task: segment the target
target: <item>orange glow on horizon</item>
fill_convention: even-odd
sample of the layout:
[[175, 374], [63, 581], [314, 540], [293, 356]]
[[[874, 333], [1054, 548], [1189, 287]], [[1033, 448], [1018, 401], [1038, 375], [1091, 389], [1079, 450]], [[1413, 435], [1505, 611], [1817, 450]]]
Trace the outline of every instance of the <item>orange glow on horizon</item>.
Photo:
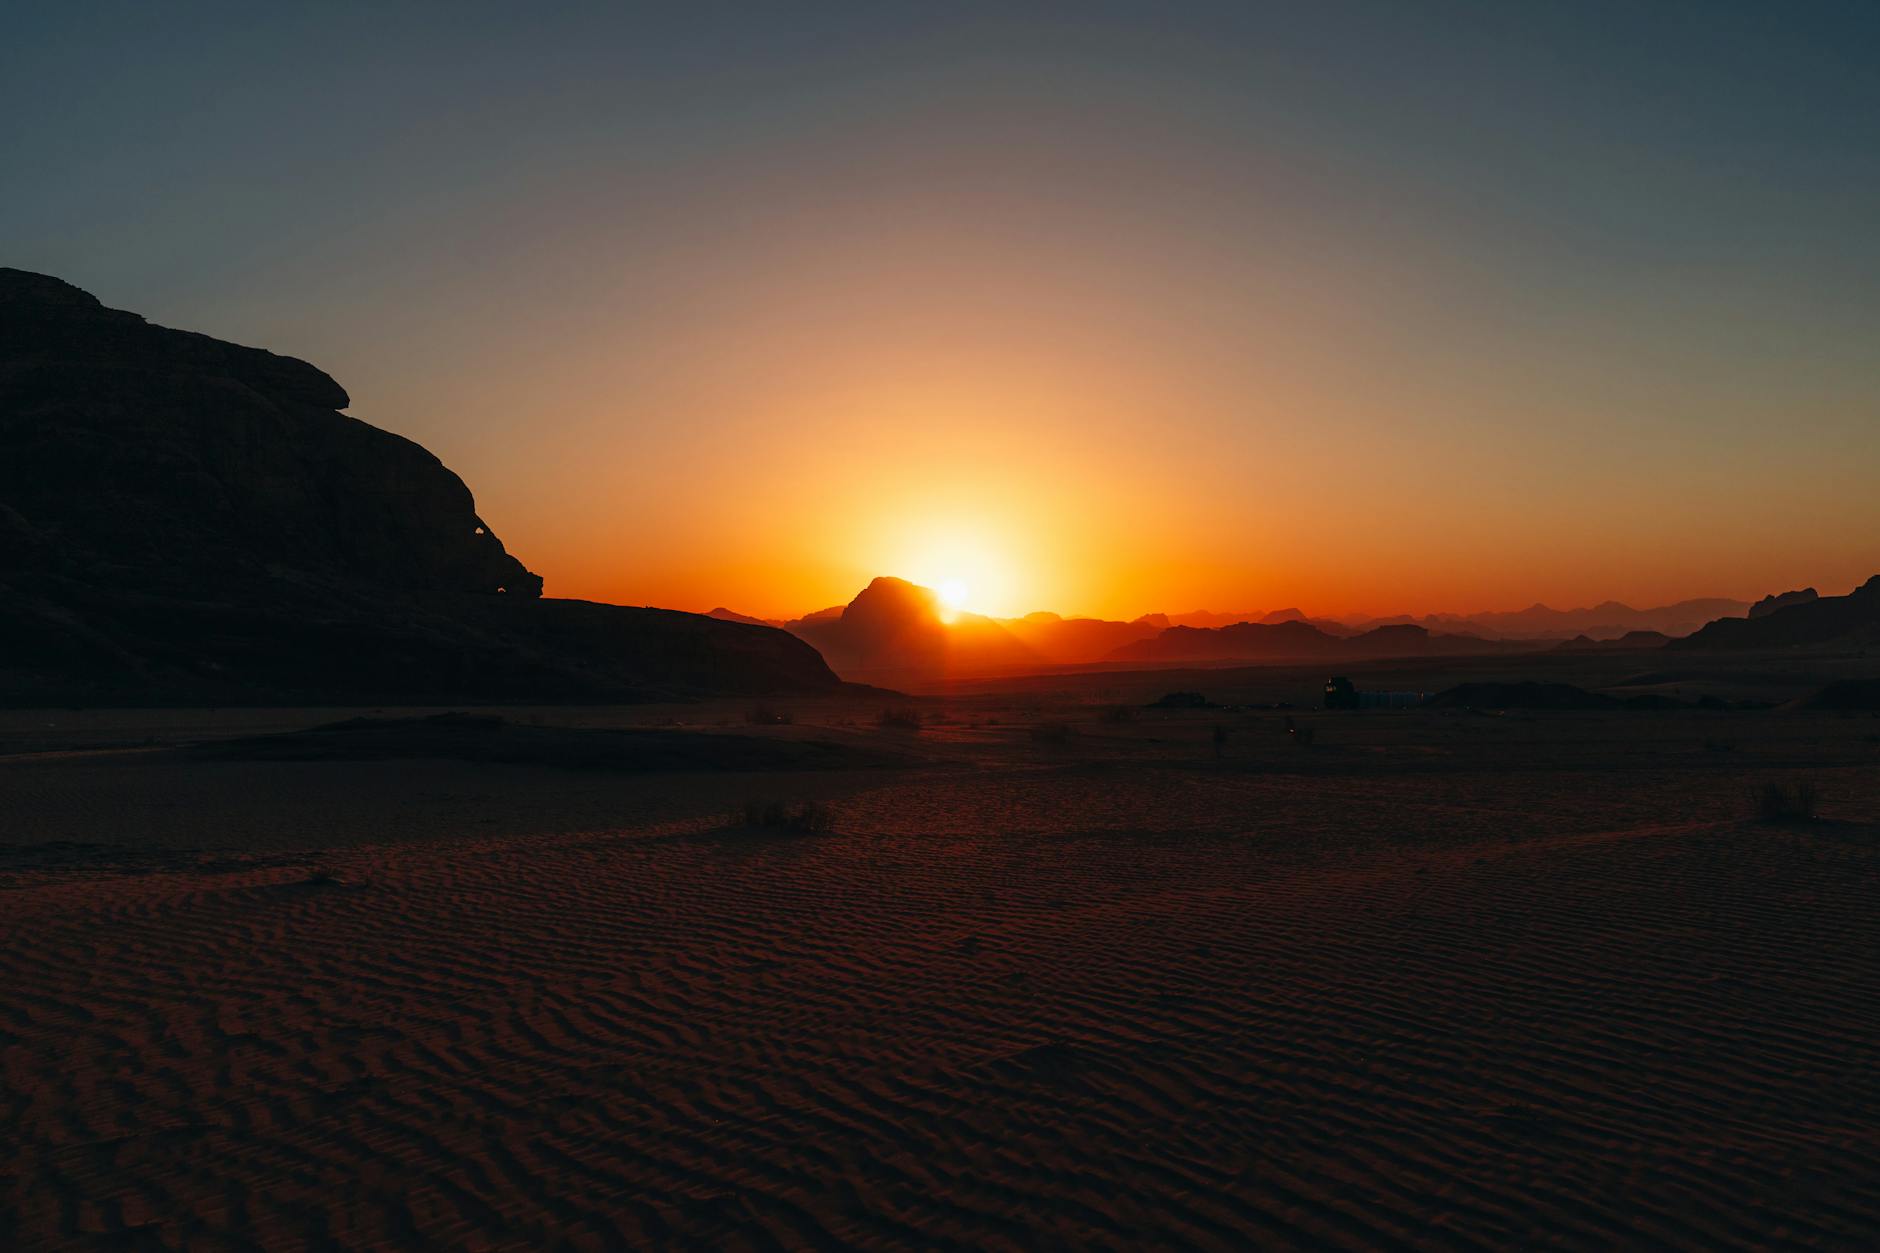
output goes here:
[[[553, 273], [578, 284], [490, 303], [406, 309], [449, 345], [429, 372], [398, 356], [376, 377], [339, 369], [360, 417], [418, 438], [474, 487], [482, 516], [556, 596], [789, 618], [847, 602], [875, 576], [966, 585], [963, 609], [1005, 618], [1040, 610], [1127, 620], [1151, 611], [1301, 609], [1327, 615], [1456, 612], [1759, 595], [1809, 585], [1849, 588], [1880, 568], [1880, 499], [1871, 490], [1874, 397], [1855, 384], [1827, 390], [1797, 361], [1768, 360], [1761, 392], [1703, 356], [1667, 363], [1635, 350], [1643, 328], [1541, 304], [1571, 335], [1526, 335], [1521, 318], [1482, 318], [1480, 309], [1530, 308], [1491, 272], [1451, 267], [1412, 240], [1336, 233], [1315, 219], [1268, 218], [1252, 243], [1139, 229], [1133, 193], [1025, 199], [1025, 172], [988, 160], [982, 179], [930, 186], [908, 169], [851, 206], [782, 200], [749, 232], [705, 233], [654, 271]], [[518, 323], [514, 307], [579, 312]], [[1133, 183], [1105, 169], [1102, 188]]]

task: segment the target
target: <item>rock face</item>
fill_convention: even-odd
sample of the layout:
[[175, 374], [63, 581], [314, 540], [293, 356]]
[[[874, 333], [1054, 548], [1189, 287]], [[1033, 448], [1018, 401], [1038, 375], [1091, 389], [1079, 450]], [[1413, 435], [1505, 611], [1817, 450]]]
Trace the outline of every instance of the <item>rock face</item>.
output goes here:
[[0, 702], [138, 700], [142, 701], [572, 699], [813, 688], [837, 682], [813, 651], [780, 632], [662, 611], [541, 600], [542, 580], [511, 555], [479, 516], [467, 485], [418, 444], [338, 412], [351, 402], [337, 382], [306, 362], [150, 324], [55, 278], [0, 267]]
[[990, 673], [1038, 664], [1040, 658], [1000, 623], [978, 614], [943, 615], [934, 591], [895, 577], [877, 577], [836, 615], [824, 611], [786, 624], [785, 628], [816, 647], [843, 678], [894, 684], [922, 683], [941, 678]]
[[1752, 619], [1764, 617], [1769, 614], [1792, 605], [1810, 602], [1819, 599], [1817, 590], [1811, 587], [1798, 590], [1766, 596], [1756, 602], [1749, 610], [1747, 616]]
[[296, 359], [148, 324], [135, 314], [105, 309], [95, 298], [55, 278], [0, 269], [0, 497], [30, 534], [43, 531], [65, 562], [179, 579], [179, 589], [206, 590], [282, 568], [402, 589], [541, 595], [541, 579], [512, 557], [478, 516], [465, 483], [418, 444], [336, 412], [351, 401], [327, 374]]
[[1720, 619], [1667, 646], [1673, 649], [1730, 650], [1827, 646], [1864, 647], [1880, 643], [1880, 574], [1843, 597], [1805, 597], [1787, 605], [1774, 607], [1760, 616]]

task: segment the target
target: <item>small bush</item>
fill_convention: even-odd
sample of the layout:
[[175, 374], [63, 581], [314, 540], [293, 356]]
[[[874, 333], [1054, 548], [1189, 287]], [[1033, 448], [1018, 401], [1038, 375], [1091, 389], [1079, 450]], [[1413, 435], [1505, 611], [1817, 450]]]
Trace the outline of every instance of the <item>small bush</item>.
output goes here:
[[1290, 731], [1291, 738], [1299, 747], [1310, 747], [1316, 740], [1316, 728], [1310, 725], [1293, 727]]
[[787, 711], [777, 710], [767, 705], [760, 704], [747, 711], [746, 719], [748, 723], [755, 725], [793, 725], [793, 715]]
[[1029, 728], [1030, 739], [1042, 744], [1060, 745], [1068, 743], [1072, 734], [1071, 727], [1066, 723], [1055, 721], [1047, 721], [1034, 724]]
[[1135, 711], [1133, 707], [1126, 705], [1113, 705], [1104, 709], [1100, 716], [1102, 721], [1108, 723], [1128, 723], [1134, 721]]
[[1704, 740], [1703, 746], [1706, 751], [1715, 752], [1725, 752], [1734, 751], [1737, 746], [1733, 739], [1712, 739]]
[[812, 799], [795, 806], [779, 801], [753, 801], [746, 802], [741, 818], [734, 816], [734, 825], [784, 831], [797, 834], [821, 834], [833, 830], [833, 814], [829, 807]]
[[1814, 783], [1806, 780], [1797, 780], [1790, 783], [1768, 782], [1753, 792], [1754, 811], [1759, 819], [1766, 822], [1812, 821], [1816, 815], [1817, 795]]
[[909, 707], [883, 708], [878, 715], [877, 722], [881, 729], [910, 730], [919, 730], [923, 723], [918, 710]]

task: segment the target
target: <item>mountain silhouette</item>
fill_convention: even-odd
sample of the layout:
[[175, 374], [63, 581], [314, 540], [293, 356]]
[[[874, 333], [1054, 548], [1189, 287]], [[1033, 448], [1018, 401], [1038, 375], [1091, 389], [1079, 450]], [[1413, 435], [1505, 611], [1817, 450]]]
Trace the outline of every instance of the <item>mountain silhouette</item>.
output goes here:
[[812, 649], [780, 631], [669, 611], [541, 599], [542, 580], [512, 555], [478, 514], [469, 487], [420, 445], [339, 412], [351, 402], [341, 385], [305, 361], [150, 324], [54, 277], [0, 268], [0, 701], [15, 703], [605, 699], [834, 688], [838, 681]]
[[1786, 608], [1792, 605], [1805, 603], [1820, 599], [1816, 588], [1809, 587], [1803, 589], [1765, 596], [1750, 607], [1747, 616], [1752, 619], [1764, 617], [1780, 609]]
[[1155, 636], [1160, 628], [1143, 621], [1126, 622], [1089, 618], [1062, 618], [1055, 614], [1031, 614], [1022, 619], [999, 621], [1001, 625], [1042, 660], [1052, 665], [1081, 665], [1099, 661], [1120, 647]]
[[1130, 644], [1111, 653], [1106, 661], [1119, 664], [1183, 662], [1262, 662], [1460, 655], [1508, 651], [1510, 644], [1464, 635], [1436, 634], [1417, 624], [1393, 624], [1348, 636], [1332, 634], [1313, 624], [1295, 618], [1273, 623], [1241, 623], [1219, 628], [1170, 627], [1153, 638]]
[[721, 606], [708, 611], [705, 616], [716, 620], [742, 623], [747, 625], [768, 626], [775, 625], [762, 619], [738, 613]]
[[1555, 651], [1571, 652], [1580, 651], [1618, 651], [1662, 648], [1670, 641], [1670, 637], [1661, 632], [1645, 630], [1634, 630], [1614, 639], [1598, 639], [1582, 634], [1555, 646]]
[[1243, 622], [1216, 628], [1172, 626], [1153, 638], [1129, 644], [1112, 652], [1106, 660], [1117, 663], [1289, 659], [1340, 656], [1340, 640], [1303, 621], [1292, 620], [1273, 624]]
[[919, 679], [995, 672], [1039, 665], [1041, 658], [1001, 624], [980, 614], [944, 614], [935, 591], [896, 577], [877, 577], [835, 616], [821, 613], [788, 623], [784, 628], [815, 647], [835, 671], [846, 678], [863, 677], [876, 680]]
[[1686, 638], [1673, 641], [1668, 647], [1683, 650], [1734, 650], [1820, 646], [1865, 647], [1880, 643], [1880, 575], [1876, 575], [1844, 597], [1802, 597], [1753, 617], [1720, 619], [1711, 623]]
[[1406, 616], [1360, 621], [1352, 625], [1363, 627], [1392, 623], [1415, 623], [1438, 631], [1476, 635], [1491, 639], [1526, 640], [1565, 640], [1581, 634], [1596, 640], [1616, 639], [1632, 631], [1654, 631], [1673, 637], [1685, 635], [1718, 618], [1743, 615], [1749, 608], [1749, 603], [1725, 598], [1698, 598], [1640, 610], [1618, 601], [1606, 601], [1593, 606], [1560, 611], [1539, 603], [1522, 610], [1453, 614], [1440, 613], [1417, 617]]

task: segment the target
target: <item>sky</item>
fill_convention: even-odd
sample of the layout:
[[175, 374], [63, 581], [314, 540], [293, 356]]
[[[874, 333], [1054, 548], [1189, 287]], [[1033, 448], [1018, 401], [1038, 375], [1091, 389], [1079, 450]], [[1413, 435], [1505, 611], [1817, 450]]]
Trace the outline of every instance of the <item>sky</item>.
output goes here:
[[963, 585], [970, 609], [1121, 615], [1200, 608], [1382, 614], [1757, 595], [1810, 584], [1838, 594], [1880, 569], [1880, 3], [1826, 3], [822, 5], [157, 5], [25, 1], [0, 29], [0, 263], [55, 274], [149, 319], [312, 360], [349, 388], [353, 415], [424, 443], [473, 487], [483, 518], [558, 596], [786, 616], [846, 601], [877, 573]]

